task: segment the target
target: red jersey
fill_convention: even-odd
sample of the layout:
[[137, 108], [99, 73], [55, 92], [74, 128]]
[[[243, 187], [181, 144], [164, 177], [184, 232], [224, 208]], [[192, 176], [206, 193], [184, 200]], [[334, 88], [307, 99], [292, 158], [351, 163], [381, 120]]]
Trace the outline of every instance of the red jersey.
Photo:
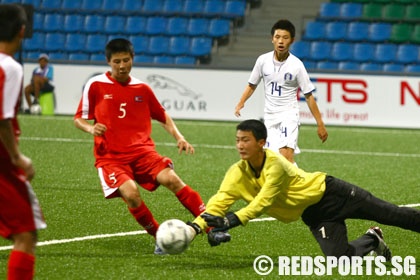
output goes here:
[[108, 128], [103, 136], [95, 137], [95, 143], [94, 150], [96, 161], [96, 166], [100, 166], [100, 163], [105, 160], [114, 159], [121, 161], [129, 161], [148, 150], [154, 149], [155, 145], [151, 137], [152, 126], [151, 121], [153, 119], [163, 123], [166, 123], [166, 117], [165, 110], [157, 99], [152, 90], [147, 84], [135, 78], [131, 77], [127, 83], [121, 83], [112, 78], [108, 72], [91, 78], [85, 85], [79, 106], [74, 118], [81, 118], [103, 124]]
[[[42, 212], [35, 194], [30, 184], [25, 178], [23, 171], [12, 164], [8, 151], [0, 141], [0, 208], [0, 237], [9, 238], [13, 234], [38, 230], [46, 227]], [[16, 116], [18, 111], [23, 81], [23, 70], [21, 65], [8, 55], [0, 53], [0, 120], [11, 120], [14, 134], [17, 139], [20, 134], [20, 131]]]
[[[13, 125], [14, 131], [16, 138], [20, 135], [20, 131], [18, 123], [16, 117], [18, 111], [19, 105], [19, 99], [21, 94], [23, 79], [23, 70], [21, 65], [17, 62], [10, 56], [0, 52], [0, 120], [11, 119]], [[10, 158], [8, 153], [0, 140], [0, 160], [8, 159]]]

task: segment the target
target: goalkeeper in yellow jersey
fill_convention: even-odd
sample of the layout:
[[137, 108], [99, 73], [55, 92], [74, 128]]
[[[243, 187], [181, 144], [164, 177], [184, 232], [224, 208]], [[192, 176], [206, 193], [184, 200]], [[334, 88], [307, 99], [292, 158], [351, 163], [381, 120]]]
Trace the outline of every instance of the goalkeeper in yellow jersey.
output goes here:
[[[348, 241], [345, 220], [349, 218], [371, 220], [383, 224], [396, 226], [420, 233], [420, 211], [410, 207], [401, 207], [379, 199], [374, 196], [369, 192], [357, 186], [321, 172], [306, 172], [291, 163], [281, 155], [270, 150], [263, 148], [266, 141], [267, 131], [263, 123], [257, 120], [247, 120], [242, 122], [237, 126], [236, 139], [236, 147], [239, 153], [241, 160], [231, 166], [227, 172], [218, 192], [209, 200], [204, 213], [188, 224], [194, 228], [197, 234], [204, 231], [208, 232], [208, 242], [213, 246], [230, 241], [231, 236], [226, 230], [241, 225], [245, 225], [251, 220], [263, 214], [267, 214], [285, 223], [295, 221], [301, 218], [310, 229], [320, 246], [324, 254], [328, 256], [363, 256], [373, 251], [378, 255], [384, 256], [389, 261], [392, 254], [383, 239], [382, 230], [377, 226], [369, 228], [367, 232], [354, 241]], [[238, 200], [244, 200], [249, 204], [234, 213], [228, 212], [230, 207]]]

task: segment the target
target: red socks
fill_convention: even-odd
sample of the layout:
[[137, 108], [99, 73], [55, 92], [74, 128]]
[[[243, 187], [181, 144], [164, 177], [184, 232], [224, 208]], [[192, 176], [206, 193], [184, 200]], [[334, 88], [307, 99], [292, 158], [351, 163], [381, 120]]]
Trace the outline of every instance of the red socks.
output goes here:
[[144, 227], [147, 232], [154, 237], [156, 236], [156, 233], [159, 226], [158, 222], [155, 220], [152, 214], [144, 202], [142, 202], [142, 203], [139, 207], [135, 208], [128, 208], [130, 212], [134, 217], [139, 224]]
[[8, 267], [8, 271], [7, 280], [30, 280], [34, 278], [34, 274], [35, 256], [20, 251], [12, 250], [9, 257]]
[[176, 193], [176, 196], [183, 206], [191, 212], [194, 217], [198, 217], [201, 213], [205, 211], [205, 205], [202, 200], [201, 197], [198, 192], [194, 191], [192, 188], [187, 185], [181, 189], [181, 190]]
[[[189, 210], [193, 215], [195, 217], [199, 216], [203, 212], [205, 211], [205, 205], [202, 200], [198, 192], [195, 191], [186, 185], [186, 186], [176, 193], [176, 196], [183, 206]], [[136, 208], [128, 208], [128, 209], [132, 215], [141, 226], [151, 235], [155, 238], [159, 224], [154, 218], [152, 214], [144, 202], [140, 206]]]

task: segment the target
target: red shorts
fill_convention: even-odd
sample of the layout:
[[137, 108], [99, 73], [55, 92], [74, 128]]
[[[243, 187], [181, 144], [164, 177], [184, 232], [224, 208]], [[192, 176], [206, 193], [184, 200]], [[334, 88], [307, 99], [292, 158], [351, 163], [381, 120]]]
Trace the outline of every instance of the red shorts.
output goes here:
[[173, 163], [171, 159], [161, 156], [155, 150], [147, 152], [140, 157], [128, 163], [119, 163], [115, 160], [110, 160], [107, 162], [101, 162], [101, 166], [97, 167], [99, 176], [104, 194], [105, 198], [111, 198], [119, 196], [118, 189], [122, 184], [129, 180], [134, 180], [143, 188], [149, 191], [155, 191], [159, 185], [156, 179], [158, 174], [165, 168], [173, 168]]
[[37, 198], [29, 182], [24, 177], [21, 171], [8, 163], [1, 162], [0, 167], [0, 235], [7, 239], [13, 234], [35, 231], [36, 230], [46, 228], [46, 224]]

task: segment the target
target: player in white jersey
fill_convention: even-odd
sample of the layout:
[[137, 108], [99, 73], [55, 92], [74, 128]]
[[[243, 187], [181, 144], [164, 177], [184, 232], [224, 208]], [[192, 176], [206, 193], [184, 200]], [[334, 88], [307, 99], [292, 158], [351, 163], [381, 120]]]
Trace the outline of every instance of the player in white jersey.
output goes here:
[[274, 50], [259, 56], [255, 64], [245, 89], [240, 100], [235, 109], [235, 115], [240, 117], [240, 112], [244, 107], [246, 101], [251, 97], [261, 80], [264, 82], [265, 102], [264, 117], [264, 121], [268, 131], [268, 136], [266, 146], [269, 149], [277, 151], [287, 158], [290, 162], [295, 163], [294, 154], [299, 152], [298, 144], [299, 116], [298, 91], [300, 90], [304, 95], [308, 106], [317, 123], [318, 129], [318, 136], [324, 142], [328, 139], [328, 134], [317, 105], [312, 93], [315, 89], [301, 60], [288, 51], [294, 40], [295, 34], [295, 27], [289, 20], [279, 20], [273, 26], [271, 30], [272, 40]]

